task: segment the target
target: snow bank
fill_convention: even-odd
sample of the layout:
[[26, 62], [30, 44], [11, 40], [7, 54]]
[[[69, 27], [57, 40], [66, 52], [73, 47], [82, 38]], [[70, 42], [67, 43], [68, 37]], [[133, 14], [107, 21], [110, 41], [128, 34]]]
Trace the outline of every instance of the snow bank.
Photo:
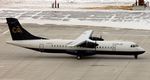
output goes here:
[[[45, 24], [49, 24], [64, 25], [71, 25], [69, 26], [74, 25], [79, 25], [90, 26], [105, 27], [120, 28], [133, 29], [137, 29], [150, 30], [150, 24], [146, 24], [148, 23], [144, 21], [136, 22], [113, 22], [107, 21], [99, 22], [85, 21], [81, 21], [76, 19], [72, 19], [68, 21], [61, 21], [47, 20], [42, 20], [27, 18], [29, 19], [25, 19], [19, 20], [21, 24], [22, 23], [30, 23], [44, 25]], [[7, 21], [1, 20], [0, 21], [1, 23], [5, 23]]]
[[[135, 0], [57, 0], [58, 2], [62, 3], [60, 9], [51, 9], [51, 4], [49, 4], [55, 1], [55, 0], [1, 0], [0, 2], [6, 4], [1, 5], [0, 10], [10, 9], [23, 10], [34, 9], [32, 10], [36, 11], [36, 9], [43, 10], [53, 10], [62, 11], [67, 8], [69, 7], [70, 12], [71, 11], [78, 10], [80, 9], [71, 9], [74, 8], [94, 6], [101, 6], [109, 4], [115, 5], [126, 4], [131, 4], [135, 2]], [[102, 27], [100, 26], [107, 27], [122, 28], [139, 29], [143, 29], [150, 30], [150, 19], [149, 21], [145, 21], [141, 20], [139, 22], [135, 21], [127, 22], [119, 22], [103, 21], [99, 22], [93, 21], [85, 21], [87, 20], [82, 21], [77, 19], [69, 19], [69, 21], [62, 21], [48, 20], [36, 19], [30, 18], [26, 18], [21, 20], [19, 19], [21, 23], [30, 23], [45, 24], [49, 24], [66, 25], [84, 25], [93, 26], [97, 26]], [[7, 22], [4, 20], [0, 20], [1, 23]], [[117, 13], [117, 10], [113, 10], [111, 11], [116, 11]], [[80, 11], [86, 11], [84, 10], [86, 9], [82, 10]], [[88, 9], [85, 10], [89, 11]], [[150, 0], [146, 0], [149, 1], [150, 1]], [[107, 11], [106, 9], [105, 11]]]

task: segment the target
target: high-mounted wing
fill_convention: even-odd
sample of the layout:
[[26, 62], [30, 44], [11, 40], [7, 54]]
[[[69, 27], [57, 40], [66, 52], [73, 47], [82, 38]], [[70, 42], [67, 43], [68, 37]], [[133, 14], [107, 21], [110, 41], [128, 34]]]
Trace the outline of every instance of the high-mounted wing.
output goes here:
[[73, 47], [74, 46], [78, 46], [82, 47], [93, 48], [97, 46], [98, 44], [94, 41], [89, 39], [93, 32], [92, 30], [88, 30], [88, 31], [83, 32], [77, 39], [67, 45]]

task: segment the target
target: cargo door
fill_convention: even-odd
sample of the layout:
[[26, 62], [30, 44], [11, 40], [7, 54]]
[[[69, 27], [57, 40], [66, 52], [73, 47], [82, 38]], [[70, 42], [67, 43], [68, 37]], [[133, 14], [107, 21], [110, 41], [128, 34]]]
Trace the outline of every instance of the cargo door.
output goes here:
[[116, 43], [113, 43], [112, 46], [112, 51], [116, 51]]

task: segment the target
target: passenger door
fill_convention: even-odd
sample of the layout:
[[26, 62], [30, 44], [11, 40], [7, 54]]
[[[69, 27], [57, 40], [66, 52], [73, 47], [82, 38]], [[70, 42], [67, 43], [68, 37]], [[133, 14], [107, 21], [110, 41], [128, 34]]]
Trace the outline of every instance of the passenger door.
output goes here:
[[44, 44], [39, 44], [39, 48], [40, 52], [44, 52]]

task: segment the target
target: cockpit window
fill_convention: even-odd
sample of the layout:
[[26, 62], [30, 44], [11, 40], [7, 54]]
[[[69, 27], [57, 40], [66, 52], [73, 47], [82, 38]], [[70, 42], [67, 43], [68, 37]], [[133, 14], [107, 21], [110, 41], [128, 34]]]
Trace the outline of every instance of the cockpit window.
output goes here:
[[131, 47], [140, 47], [136, 44], [132, 44], [134, 45], [131, 45]]

